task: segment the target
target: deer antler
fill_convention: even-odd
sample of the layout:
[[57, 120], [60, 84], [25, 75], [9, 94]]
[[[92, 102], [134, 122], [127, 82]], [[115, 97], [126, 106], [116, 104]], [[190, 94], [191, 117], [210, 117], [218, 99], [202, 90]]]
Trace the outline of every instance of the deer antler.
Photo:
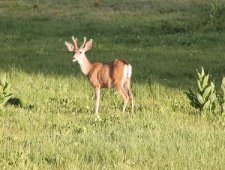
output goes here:
[[78, 49], [77, 40], [78, 39], [73, 37], [75, 36], [72, 36], [73, 44], [74, 42], [75, 50], [77, 50]]
[[86, 42], [86, 37], [84, 37], [84, 41], [80, 48], [83, 48]]

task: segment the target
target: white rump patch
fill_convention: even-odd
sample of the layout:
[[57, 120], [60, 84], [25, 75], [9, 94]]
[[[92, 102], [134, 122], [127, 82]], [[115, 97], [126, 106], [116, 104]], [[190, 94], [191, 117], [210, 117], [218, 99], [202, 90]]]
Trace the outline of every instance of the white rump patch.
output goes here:
[[130, 78], [132, 74], [132, 67], [129, 63], [129, 65], [124, 65], [123, 77], [126, 78]]

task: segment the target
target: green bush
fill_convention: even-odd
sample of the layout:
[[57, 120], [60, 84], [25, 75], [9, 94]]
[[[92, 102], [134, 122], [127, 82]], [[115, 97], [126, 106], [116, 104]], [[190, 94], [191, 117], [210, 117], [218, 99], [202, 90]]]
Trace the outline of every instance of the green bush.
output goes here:
[[210, 3], [209, 8], [210, 13], [209, 14], [209, 21], [211, 25], [214, 25], [219, 23], [217, 22], [221, 22], [223, 19], [225, 12], [225, 5], [223, 4], [219, 4], [215, 2], [211, 2], [213, 3]]
[[198, 77], [197, 83], [198, 87], [196, 94], [195, 92], [193, 92], [190, 88], [188, 93], [186, 93], [191, 102], [191, 105], [196, 108], [201, 110], [200, 111], [203, 113], [211, 113], [215, 112], [215, 108], [217, 99], [216, 93], [215, 86], [213, 82], [209, 83], [209, 74], [206, 75], [203, 66], [200, 74], [197, 69], [197, 73]]
[[6, 76], [5, 74], [0, 82], [0, 111], [3, 111], [4, 109], [4, 107], [7, 103], [13, 96], [12, 92], [11, 94], [9, 90], [10, 89], [10, 85], [7, 80]]
[[220, 96], [219, 100], [221, 109], [221, 113], [224, 114], [225, 112], [225, 76], [222, 80], [221, 88], [221, 92], [219, 98]]

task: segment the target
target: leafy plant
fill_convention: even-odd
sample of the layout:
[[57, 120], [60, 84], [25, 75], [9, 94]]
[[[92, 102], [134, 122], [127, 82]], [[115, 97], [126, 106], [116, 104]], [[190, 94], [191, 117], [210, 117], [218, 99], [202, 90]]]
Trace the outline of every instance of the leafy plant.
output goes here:
[[188, 93], [186, 93], [190, 101], [192, 106], [198, 109], [200, 109], [201, 112], [204, 113], [214, 112], [215, 110], [215, 106], [217, 98], [216, 93], [215, 86], [213, 82], [212, 81], [209, 85], [209, 74], [206, 75], [203, 66], [200, 74], [197, 69], [198, 80], [197, 81], [198, 89], [196, 93], [194, 92], [193, 92], [190, 88]]
[[218, 1], [210, 3], [209, 8], [209, 22], [213, 27], [214, 25], [218, 26], [222, 24], [223, 24], [224, 20], [225, 9], [225, 5], [217, 2]]
[[221, 113], [225, 113], [225, 77], [223, 77], [221, 86], [221, 90], [220, 101]]
[[9, 90], [10, 89], [10, 85], [7, 80], [6, 76], [5, 74], [0, 82], [0, 111], [3, 111], [4, 109], [4, 107], [7, 103], [13, 96], [12, 92], [11, 94]]

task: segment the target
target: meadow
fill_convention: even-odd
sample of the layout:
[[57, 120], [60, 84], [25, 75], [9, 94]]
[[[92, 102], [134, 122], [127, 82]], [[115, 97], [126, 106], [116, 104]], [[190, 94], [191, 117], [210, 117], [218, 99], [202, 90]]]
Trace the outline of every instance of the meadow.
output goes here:
[[[7, 105], [4, 112], [0, 112], [0, 169], [167, 169], [225, 169], [225, 119], [216, 115], [207, 116], [201, 115], [199, 111], [191, 107], [185, 93], [189, 88], [196, 89], [196, 70], [203, 66], [210, 75], [211, 80], [216, 83], [218, 89], [225, 74], [225, 2], [213, 0], [88, 0], [25, 0], [11, 1], [2, 0], [0, 4], [0, 78], [6, 74], [11, 85], [11, 91], [23, 102], [21, 107]], [[133, 65], [132, 88], [135, 100], [135, 112], [131, 114], [129, 106], [126, 113], [122, 113], [122, 100], [115, 90], [105, 89], [101, 91], [100, 112], [101, 119], [97, 119], [93, 113], [93, 90], [85, 76], [81, 73], [79, 65], [71, 62], [72, 54], [67, 51], [63, 41], [71, 41], [71, 35], [77, 36], [79, 42], [83, 42], [83, 35], [94, 40], [94, 46], [86, 56], [92, 61], [108, 62], [116, 58], [123, 58]]]

